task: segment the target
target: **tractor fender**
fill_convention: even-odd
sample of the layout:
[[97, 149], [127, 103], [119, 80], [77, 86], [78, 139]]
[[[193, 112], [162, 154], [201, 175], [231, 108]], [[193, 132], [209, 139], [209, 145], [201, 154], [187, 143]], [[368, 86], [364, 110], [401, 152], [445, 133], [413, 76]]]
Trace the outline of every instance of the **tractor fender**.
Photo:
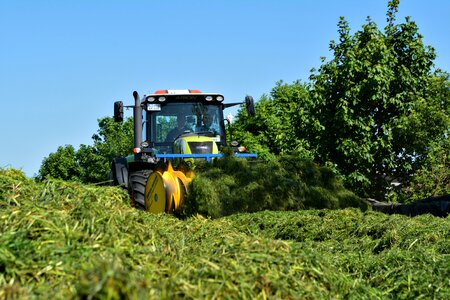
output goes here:
[[128, 188], [128, 176], [127, 159], [124, 157], [118, 157], [113, 159], [111, 166], [112, 180], [113, 185], [117, 185], [121, 186], [125, 189], [127, 190]]

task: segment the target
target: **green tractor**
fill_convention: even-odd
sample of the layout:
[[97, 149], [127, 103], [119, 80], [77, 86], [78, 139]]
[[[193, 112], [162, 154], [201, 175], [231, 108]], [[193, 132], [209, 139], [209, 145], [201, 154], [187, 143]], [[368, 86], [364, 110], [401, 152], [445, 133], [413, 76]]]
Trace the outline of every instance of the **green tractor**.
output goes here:
[[[187, 194], [187, 187], [194, 174], [193, 169], [196, 160], [202, 159], [209, 162], [218, 157], [222, 157], [221, 149], [227, 145], [225, 125], [229, 121], [224, 118], [223, 109], [243, 103], [224, 103], [224, 95], [214, 93], [203, 93], [198, 90], [157, 90], [154, 94], [146, 95], [141, 99], [136, 91], [133, 93], [135, 104], [131, 106], [126, 106], [120, 101], [114, 103], [114, 118], [116, 122], [123, 122], [123, 108], [133, 108], [134, 126], [134, 154], [124, 157], [118, 157], [113, 160], [111, 169], [113, 184], [123, 186], [129, 193], [134, 207], [154, 213], [179, 213]], [[245, 153], [245, 148], [234, 142], [230, 142], [234, 155], [240, 157], [256, 157], [256, 154]], [[254, 116], [254, 105], [252, 96], [246, 96], [245, 103], [249, 116]]]

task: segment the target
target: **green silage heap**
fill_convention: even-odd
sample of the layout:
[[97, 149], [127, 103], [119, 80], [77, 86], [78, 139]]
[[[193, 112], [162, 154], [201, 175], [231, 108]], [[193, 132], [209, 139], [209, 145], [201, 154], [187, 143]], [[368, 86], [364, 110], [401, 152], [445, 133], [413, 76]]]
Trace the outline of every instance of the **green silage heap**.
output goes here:
[[0, 299], [159, 299], [194, 298], [241, 299], [394, 298], [450, 298], [450, 219], [425, 215], [413, 218], [394, 216], [352, 208], [336, 210], [313, 210], [245, 213], [214, 219], [210, 219], [197, 215], [181, 220], [169, 215], [154, 215], [131, 208], [126, 193], [117, 188], [89, 186], [53, 180], [37, 183], [25, 177], [21, 171], [5, 169], [0, 171]]
[[359, 208], [364, 211], [369, 209], [370, 205], [345, 188], [330, 168], [320, 167], [311, 161], [294, 156], [286, 155], [268, 162], [258, 161], [254, 162], [230, 157], [215, 161], [212, 166], [200, 166], [190, 186], [190, 193], [187, 202], [184, 206], [184, 212], [188, 215], [198, 213], [209, 216], [218, 217], [245, 212], [254, 212], [266, 210], [287, 211], [293, 211], [307, 209], [334, 209], [352, 207]]

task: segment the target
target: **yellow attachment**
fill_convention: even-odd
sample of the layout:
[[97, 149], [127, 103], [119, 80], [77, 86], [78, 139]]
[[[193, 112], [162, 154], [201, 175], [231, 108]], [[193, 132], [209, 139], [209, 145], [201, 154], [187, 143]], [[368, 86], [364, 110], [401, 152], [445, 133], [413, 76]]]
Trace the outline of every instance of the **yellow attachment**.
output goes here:
[[187, 195], [187, 187], [194, 175], [192, 171], [185, 171], [186, 175], [183, 171], [174, 170], [170, 161], [169, 162], [165, 171], [156, 170], [150, 174], [146, 184], [145, 195], [145, 202], [146, 210], [153, 213], [160, 213], [164, 212], [169, 213], [180, 213], [182, 205]]

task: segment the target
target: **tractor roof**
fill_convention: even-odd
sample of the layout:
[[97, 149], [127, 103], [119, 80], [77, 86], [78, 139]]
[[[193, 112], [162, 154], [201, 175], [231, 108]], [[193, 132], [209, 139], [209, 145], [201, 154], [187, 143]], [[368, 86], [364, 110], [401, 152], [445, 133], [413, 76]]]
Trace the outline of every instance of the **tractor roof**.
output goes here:
[[223, 95], [218, 93], [203, 93], [199, 90], [157, 90], [154, 94], [144, 95], [142, 102], [149, 103], [167, 102], [186, 101], [188, 102], [193, 101], [217, 103], [222, 103], [224, 99]]

